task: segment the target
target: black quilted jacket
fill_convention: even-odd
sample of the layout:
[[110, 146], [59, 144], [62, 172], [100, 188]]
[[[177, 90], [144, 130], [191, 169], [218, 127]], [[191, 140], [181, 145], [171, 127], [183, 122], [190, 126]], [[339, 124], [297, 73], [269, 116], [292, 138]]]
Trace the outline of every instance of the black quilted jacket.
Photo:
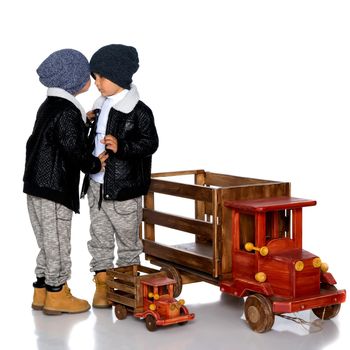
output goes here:
[[[117, 153], [110, 152], [106, 164], [103, 188], [103, 198], [107, 200], [116, 200], [121, 201], [137, 197], [147, 193], [150, 186], [152, 154], [158, 149], [158, 137], [151, 109], [141, 101], [139, 100], [133, 109], [127, 114], [113, 108], [110, 110], [106, 130], [106, 135], [110, 134], [116, 137], [118, 141], [118, 148]], [[89, 178], [86, 176], [84, 181], [83, 194], [85, 194], [87, 190]], [[95, 132], [93, 127], [90, 137], [92, 141], [94, 140]], [[94, 124], [97, 125], [97, 119]]]
[[26, 149], [26, 157], [25, 170], [23, 179], [24, 183], [24, 192], [31, 195], [47, 199], [62, 204], [76, 212], [79, 212], [79, 186], [80, 170], [86, 173], [97, 173], [100, 169], [101, 165], [99, 159], [91, 154], [87, 146], [87, 137], [85, 124], [82, 119], [80, 110], [71, 102], [63, 98], [54, 96], [49, 96], [39, 108], [33, 131], [27, 142]]

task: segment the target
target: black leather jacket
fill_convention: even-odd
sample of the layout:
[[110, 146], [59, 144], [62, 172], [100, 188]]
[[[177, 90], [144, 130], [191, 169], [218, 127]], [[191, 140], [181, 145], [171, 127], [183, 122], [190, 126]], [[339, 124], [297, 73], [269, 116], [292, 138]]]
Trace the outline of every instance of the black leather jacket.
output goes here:
[[23, 179], [24, 183], [24, 192], [31, 195], [47, 199], [62, 204], [76, 212], [79, 212], [79, 188], [80, 170], [86, 173], [96, 173], [100, 171], [101, 165], [100, 160], [96, 157], [92, 155], [88, 148], [86, 131], [87, 129], [82, 119], [80, 110], [71, 102], [64, 98], [53, 96], [49, 96], [39, 108], [33, 131], [27, 142], [26, 149], [26, 157], [25, 170]]
[[[158, 137], [151, 109], [146, 105], [142, 101], [138, 100], [134, 108], [128, 113], [124, 113], [112, 107], [109, 113], [106, 130], [106, 135], [110, 134], [117, 138], [118, 142], [118, 148], [117, 153], [109, 152], [109, 157], [106, 162], [103, 189], [103, 198], [106, 200], [116, 200], [121, 201], [141, 196], [147, 194], [150, 185], [151, 173], [152, 154], [158, 149]], [[94, 140], [97, 121], [96, 119], [90, 136], [92, 143], [92, 147], [94, 147]], [[87, 192], [89, 179], [86, 175], [84, 182], [83, 189], [83, 195]]]

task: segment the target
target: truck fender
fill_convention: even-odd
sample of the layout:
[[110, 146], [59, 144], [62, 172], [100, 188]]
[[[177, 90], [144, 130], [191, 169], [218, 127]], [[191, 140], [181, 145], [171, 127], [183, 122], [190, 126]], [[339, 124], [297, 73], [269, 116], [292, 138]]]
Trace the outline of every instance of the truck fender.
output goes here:
[[273, 289], [270, 283], [266, 282], [261, 283], [252, 280], [237, 278], [233, 282], [231, 281], [225, 282], [224, 280], [220, 285], [221, 292], [226, 292], [235, 296], [240, 297], [244, 297], [248, 295], [252, 292], [261, 294], [266, 296], [270, 296], [274, 294]]
[[335, 285], [337, 283], [332, 274], [328, 272], [321, 272], [321, 283], [325, 283], [331, 285]]
[[160, 318], [160, 317], [159, 313], [151, 310], [147, 310], [143, 312], [138, 312], [134, 313], [134, 316], [138, 318], [142, 318], [143, 319], [147, 317], [147, 315], [151, 315], [157, 320], [161, 319]]
[[248, 295], [252, 292], [254, 293], [258, 293], [265, 296], [270, 296], [274, 295], [273, 290], [270, 284], [271, 283], [260, 283], [262, 284], [257, 284], [253, 286], [254, 287], [250, 289], [250, 288], [245, 289], [241, 295], [239, 296], [243, 297]]
[[183, 310], [183, 314], [186, 315], [190, 314], [189, 313], [189, 312], [186, 306], [182, 305], [180, 309], [181, 310]]
[[144, 312], [142, 316], [142, 318], [146, 318], [148, 315], [152, 315], [157, 321], [161, 318], [160, 317], [159, 313], [151, 310], [148, 310]]

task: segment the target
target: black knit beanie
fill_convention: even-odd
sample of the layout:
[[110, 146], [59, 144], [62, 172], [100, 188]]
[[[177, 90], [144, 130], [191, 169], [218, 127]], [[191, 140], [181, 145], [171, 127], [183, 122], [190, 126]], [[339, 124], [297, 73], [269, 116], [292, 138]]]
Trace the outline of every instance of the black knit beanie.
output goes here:
[[90, 70], [94, 78], [94, 73], [101, 75], [121, 87], [126, 89], [130, 89], [130, 85], [132, 82], [132, 77], [139, 67], [139, 62], [137, 50], [133, 47], [119, 44], [113, 44], [102, 47], [94, 53], [90, 61]]

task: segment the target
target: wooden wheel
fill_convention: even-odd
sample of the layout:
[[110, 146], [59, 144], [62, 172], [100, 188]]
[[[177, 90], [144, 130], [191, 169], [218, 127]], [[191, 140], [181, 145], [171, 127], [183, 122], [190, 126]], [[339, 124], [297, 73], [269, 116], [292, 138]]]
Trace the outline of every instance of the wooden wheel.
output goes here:
[[162, 264], [161, 270], [166, 272], [168, 277], [174, 279], [176, 282], [174, 286], [174, 296], [175, 298], [179, 296], [181, 294], [182, 288], [182, 281], [181, 276], [177, 269], [171, 265], [165, 264], [163, 266]]
[[264, 296], [259, 294], [255, 294], [248, 297], [245, 303], [245, 317], [251, 329], [257, 332], [262, 333], [270, 330], [274, 323], [274, 315], [272, 311], [272, 306], [270, 300]]
[[120, 304], [116, 304], [114, 309], [117, 319], [121, 320], [126, 318], [127, 316], [127, 309], [124, 305]]
[[[312, 310], [315, 315], [319, 318], [321, 319], [328, 320], [335, 317], [339, 312], [341, 307], [341, 304], [333, 304], [335, 305], [330, 305], [325, 307], [313, 308]], [[337, 289], [335, 286], [327, 284], [321, 284], [321, 289], [331, 290], [332, 291], [336, 291]]]
[[154, 316], [149, 314], [150, 315], [147, 315], [145, 319], [146, 327], [149, 331], [153, 331], [156, 330], [157, 326], [156, 324], [156, 320]]

